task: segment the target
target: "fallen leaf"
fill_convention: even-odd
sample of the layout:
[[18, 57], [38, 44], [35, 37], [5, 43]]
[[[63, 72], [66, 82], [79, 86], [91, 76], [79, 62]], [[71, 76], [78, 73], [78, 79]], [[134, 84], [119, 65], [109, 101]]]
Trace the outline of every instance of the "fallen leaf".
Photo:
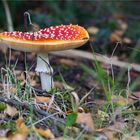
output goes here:
[[16, 122], [16, 126], [17, 132], [18, 132], [27, 136], [29, 131], [24, 122], [23, 118], [19, 118]]
[[37, 133], [41, 136], [45, 138], [52, 138], [50, 139], [54, 138], [54, 136], [50, 129], [46, 129], [44, 130], [40, 128], [33, 128], [33, 132], [34, 131]]
[[132, 41], [130, 38], [125, 37], [124, 39], [123, 37], [123, 43], [129, 44], [133, 42]]
[[[2, 137], [5, 138], [1, 140], [26, 140], [27, 140], [27, 138], [29, 131], [25, 124], [24, 123], [23, 118], [19, 118], [16, 122], [16, 131], [14, 133], [10, 133], [6, 139], [6, 137]], [[2, 139], [0, 137], [0, 140]]]
[[121, 106], [124, 106], [133, 101], [129, 98], [124, 98], [123, 96], [119, 96], [113, 95], [111, 98], [112, 102], [117, 104]]
[[70, 66], [77, 66], [78, 64], [79, 63], [73, 60], [67, 59], [62, 58], [64, 59], [59, 59], [59, 63], [64, 64]]
[[11, 106], [7, 104], [6, 107], [6, 109], [4, 111], [5, 114], [7, 114], [12, 117], [16, 115], [18, 112], [16, 108]]
[[50, 97], [39, 96], [35, 96], [36, 102], [41, 103], [48, 103], [52, 100], [51, 99]]
[[111, 33], [110, 37], [110, 41], [113, 42], [117, 42], [122, 40], [121, 37], [114, 32], [112, 33]]
[[94, 125], [92, 117], [93, 116], [89, 113], [78, 113], [77, 120], [76, 118], [76, 123], [81, 124], [85, 124], [87, 128], [91, 131], [94, 131]]
[[92, 27], [88, 27], [87, 30], [90, 34], [95, 34], [99, 32], [99, 28], [98, 28], [94, 26], [90, 26]]

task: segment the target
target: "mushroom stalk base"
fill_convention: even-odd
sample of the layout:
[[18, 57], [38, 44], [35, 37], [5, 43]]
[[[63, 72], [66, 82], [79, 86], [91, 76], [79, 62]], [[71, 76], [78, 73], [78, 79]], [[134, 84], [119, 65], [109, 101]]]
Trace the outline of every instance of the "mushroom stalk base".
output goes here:
[[54, 87], [53, 78], [53, 70], [50, 64], [49, 63], [48, 54], [46, 54], [40, 53], [39, 55], [38, 53], [37, 60], [37, 65], [35, 71], [40, 74], [40, 77], [42, 89], [47, 91], [52, 90], [50, 89]]
[[50, 75], [46, 73], [41, 72], [40, 75], [41, 85], [43, 90], [47, 91], [52, 90], [50, 89], [54, 86], [53, 81], [52, 75]]

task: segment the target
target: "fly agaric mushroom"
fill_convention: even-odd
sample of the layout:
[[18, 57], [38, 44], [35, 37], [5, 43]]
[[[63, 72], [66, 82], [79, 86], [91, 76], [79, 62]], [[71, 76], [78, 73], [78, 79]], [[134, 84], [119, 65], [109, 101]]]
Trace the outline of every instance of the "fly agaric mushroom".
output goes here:
[[52, 51], [57, 51], [70, 49], [75, 48], [81, 46], [87, 42], [89, 38], [89, 36], [87, 32], [83, 27], [77, 25], [73, 25], [72, 24], [68, 25], [52, 26], [51, 27], [43, 29], [37, 32], [21, 32], [17, 31], [11, 32], [4, 32], [0, 33], [0, 44], [3, 44], [13, 49], [28, 52], [33, 52], [37, 53], [37, 65], [35, 70], [40, 74], [42, 89], [48, 91], [53, 87], [53, 81], [52, 79], [53, 69], [50, 67], [48, 57], [48, 53]]

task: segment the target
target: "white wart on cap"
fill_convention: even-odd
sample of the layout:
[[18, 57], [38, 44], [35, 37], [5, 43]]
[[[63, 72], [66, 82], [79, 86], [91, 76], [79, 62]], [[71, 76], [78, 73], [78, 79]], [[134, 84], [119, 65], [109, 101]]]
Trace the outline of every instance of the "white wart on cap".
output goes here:
[[87, 32], [83, 27], [77, 25], [73, 25], [71, 24], [69, 25], [51, 26], [51, 27], [43, 29], [37, 32], [21, 32], [17, 31], [13, 32], [4, 32], [0, 33], [0, 44], [4, 44], [4, 48], [6, 46], [14, 49], [17, 50], [28, 52], [36, 52], [37, 54], [37, 62], [36, 69], [35, 69], [40, 75], [42, 89], [48, 91], [53, 87], [53, 80], [52, 76], [53, 74], [53, 70], [49, 63], [48, 54], [48, 52], [53, 51], [57, 51], [70, 49], [75, 48], [81, 46], [87, 42], [89, 38], [89, 36]]

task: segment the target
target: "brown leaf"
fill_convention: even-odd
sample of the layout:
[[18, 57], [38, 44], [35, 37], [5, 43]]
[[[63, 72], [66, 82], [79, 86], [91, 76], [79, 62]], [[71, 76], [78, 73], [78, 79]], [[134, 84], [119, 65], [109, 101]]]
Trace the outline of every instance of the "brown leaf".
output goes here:
[[111, 32], [110, 39], [111, 42], [116, 42], [121, 41], [121, 39], [119, 35], [117, 35], [114, 31], [112, 34]]
[[36, 102], [41, 103], [48, 103], [52, 100], [51, 99], [50, 97], [39, 96], [35, 96]]
[[92, 117], [93, 116], [89, 113], [78, 113], [77, 120], [76, 118], [76, 123], [81, 124], [85, 124], [88, 129], [90, 129], [90, 131], [94, 131], [94, 125]]
[[7, 104], [6, 107], [6, 109], [4, 111], [5, 114], [7, 114], [12, 117], [16, 115], [18, 112], [16, 108], [11, 106]]
[[59, 59], [59, 63], [64, 64], [70, 66], [77, 66], [78, 64], [79, 63], [73, 60], [67, 59], [61, 58], [63, 59]]
[[44, 129], [38, 128], [33, 128], [33, 130], [41, 136], [45, 138], [52, 138], [50, 139], [54, 138], [54, 136], [50, 129], [42, 130]]

